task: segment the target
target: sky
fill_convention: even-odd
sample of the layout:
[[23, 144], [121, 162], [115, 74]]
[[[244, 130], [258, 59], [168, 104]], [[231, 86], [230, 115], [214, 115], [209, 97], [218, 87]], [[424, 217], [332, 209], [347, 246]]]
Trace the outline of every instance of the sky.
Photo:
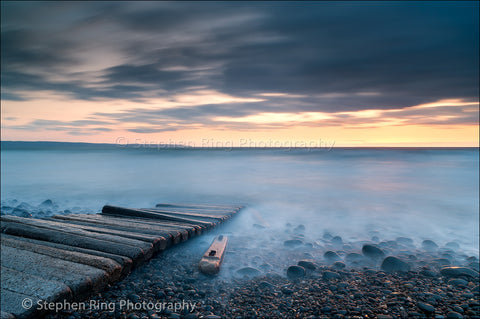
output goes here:
[[179, 144], [198, 147], [247, 146], [300, 146], [479, 146], [479, 1], [351, 2], [334, 1], [302, 2], [103, 2], [99, 1], [51, 2], [1, 1], [1, 140], [28, 141], [58, 141], [135, 144]]

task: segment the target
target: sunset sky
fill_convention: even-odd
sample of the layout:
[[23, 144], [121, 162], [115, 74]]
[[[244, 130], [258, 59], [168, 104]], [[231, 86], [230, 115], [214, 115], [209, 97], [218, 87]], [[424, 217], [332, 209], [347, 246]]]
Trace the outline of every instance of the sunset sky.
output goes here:
[[19, 2], [1, 1], [1, 140], [32, 141], [65, 141], [103, 143], [171, 143], [195, 146], [221, 146], [224, 142], [238, 146], [289, 146], [293, 142], [300, 146], [315, 146], [335, 142], [335, 146], [478, 146], [479, 88], [479, 1], [459, 2], [231, 2]]

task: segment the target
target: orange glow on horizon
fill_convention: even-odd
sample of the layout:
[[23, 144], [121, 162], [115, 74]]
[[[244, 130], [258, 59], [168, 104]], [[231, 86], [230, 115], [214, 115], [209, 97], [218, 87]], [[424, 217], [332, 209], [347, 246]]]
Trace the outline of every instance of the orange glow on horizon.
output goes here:
[[[166, 118], [161, 126], [133, 119], [124, 122], [116, 118], [128, 112], [135, 116], [135, 110], [151, 111], [167, 109], [173, 109], [178, 106], [194, 108], [200, 105], [230, 103], [256, 103], [270, 97], [292, 97], [279, 93], [270, 93], [258, 94], [253, 98], [232, 96], [214, 91], [199, 89], [188, 94], [175, 97], [132, 102], [123, 100], [108, 100], [86, 101], [72, 100], [46, 92], [31, 94], [33, 101], [2, 101], [2, 127], [1, 136], [2, 140], [86, 142], [95, 143], [116, 143], [118, 138], [124, 138], [131, 142], [138, 141], [146, 141], [155, 144], [183, 144], [201, 146], [208, 140], [220, 143], [227, 141], [233, 146], [242, 146], [246, 140], [264, 144], [268, 141], [283, 143], [297, 141], [306, 144], [321, 141], [334, 141], [336, 146], [460, 146], [479, 147], [479, 131], [478, 124], [456, 124], [448, 122], [464, 115], [478, 113], [478, 103], [453, 99], [390, 110], [371, 109], [345, 112], [323, 112], [259, 113], [241, 117], [225, 116], [212, 117], [209, 124], [198, 122], [183, 123], [181, 118]], [[37, 120], [58, 121], [57, 127], [35, 127], [31, 124]], [[149, 133], [137, 133], [133, 131], [139, 129]], [[436, 113], [437, 108], [443, 112]], [[93, 121], [82, 123], [76, 122]]]

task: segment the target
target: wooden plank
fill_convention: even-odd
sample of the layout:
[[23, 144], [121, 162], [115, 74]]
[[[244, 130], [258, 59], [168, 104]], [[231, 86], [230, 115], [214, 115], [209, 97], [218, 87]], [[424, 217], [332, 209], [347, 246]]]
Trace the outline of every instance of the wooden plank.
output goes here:
[[194, 219], [192, 218], [186, 218], [166, 215], [166, 214], [157, 213], [135, 209], [124, 208], [106, 205], [102, 210], [102, 214], [109, 215], [118, 215], [135, 217], [139, 217], [156, 219], [179, 222], [187, 224], [197, 225], [201, 225], [209, 228], [213, 226], [213, 223]]
[[[62, 282], [47, 280], [41, 277], [21, 272], [5, 267], [1, 267], [1, 292], [2, 296], [1, 301], [1, 309], [5, 311], [13, 314], [19, 317], [25, 317], [31, 315], [37, 306], [37, 301], [42, 300], [42, 301], [51, 302], [58, 300], [70, 300], [72, 297], [72, 292], [70, 288]], [[22, 302], [25, 298], [29, 298], [32, 302], [32, 309], [28, 310], [21, 307]]]
[[174, 223], [170, 224], [158, 223], [157, 220], [122, 216], [97, 214], [71, 214], [67, 215], [60, 215], [54, 216], [54, 218], [83, 222], [101, 223], [107, 225], [116, 225], [122, 227], [126, 227], [133, 226], [133, 229], [146, 230], [155, 232], [162, 236], [165, 234], [172, 234], [172, 231], [176, 231], [187, 230], [187, 232], [194, 232], [195, 228], [194, 226], [186, 225], [181, 225]]
[[71, 246], [48, 241], [39, 240], [23, 237], [14, 236], [3, 233], [1, 235], [2, 239], [5, 238], [12, 238], [16, 240], [45, 246], [73, 252], [77, 252], [88, 255], [101, 257], [113, 260], [119, 264], [122, 268], [122, 276], [129, 273], [133, 265], [133, 261], [126, 256], [118, 255], [106, 252], [95, 250], [87, 249], [75, 246]]
[[119, 218], [106, 215], [94, 214], [90, 215], [80, 214], [72, 214], [68, 215], [62, 215], [52, 216], [56, 219], [66, 220], [77, 223], [86, 224], [104, 225], [117, 230], [121, 230], [128, 229], [132, 232], [151, 234], [157, 234], [160, 236], [169, 238], [172, 243], [176, 244], [183, 240], [188, 239], [190, 233], [188, 231], [189, 229], [193, 235], [195, 230], [193, 227], [181, 227], [183, 228], [169, 226], [167, 227], [161, 227], [151, 224], [153, 223], [139, 222], [135, 219]]
[[110, 241], [88, 237], [76, 234], [67, 233], [57, 230], [38, 227], [20, 223], [8, 222], [1, 222], [1, 232], [12, 235], [26, 237], [39, 240], [48, 241], [61, 244], [100, 251], [128, 257], [136, 264], [144, 261], [147, 255], [141, 248], [137, 247]]
[[211, 245], [205, 253], [201, 259], [199, 263], [199, 268], [201, 272], [206, 274], [211, 275], [217, 274], [220, 270], [220, 268], [226, 249], [228, 238], [223, 235], [218, 235], [213, 241]]
[[90, 255], [78, 252], [74, 252], [61, 249], [24, 241], [17, 239], [12, 236], [7, 236], [3, 235], [1, 238], [1, 244], [6, 246], [26, 250], [40, 254], [64, 260], [87, 265], [103, 270], [108, 274], [109, 281], [112, 282], [116, 281], [121, 277], [122, 271], [122, 266], [113, 260], [108, 258]]
[[191, 237], [201, 234], [201, 233], [208, 228], [202, 225], [197, 225], [182, 223], [150, 218], [142, 217], [127, 216], [115, 215], [102, 215], [102, 216], [111, 218], [117, 220], [129, 220], [133, 222], [140, 223], [146, 225], [154, 225], [154, 226], [171, 230], [176, 230], [182, 232], [186, 231]]
[[14, 315], [13, 319], [18, 318], [36, 318], [32, 315], [37, 312], [33, 307], [29, 310], [25, 310], [22, 306], [22, 302], [25, 298], [29, 298], [32, 300], [32, 304], [36, 304], [40, 299], [24, 294], [22, 294], [5, 289], [2, 289], [1, 294], [1, 299], [0, 304], [2, 311], [2, 318], [9, 319], [13, 318], [8, 314], [12, 314]]
[[133, 222], [135, 222], [150, 225], [154, 225], [162, 228], [180, 230], [186, 230], [192, 236], [201, 234], [207, 227], [202, 225], [198, 225], [169, 221], [164, 220], [147, 218], [143, 217], [133, 217], [114, 215], [100, 215], [107, 218], [111, 218], [127, 220], [127, 219]]
[[92, 224], [84, 223], [74, 223], [64, 220], [57, 220], [56, 221], [67, 226], [74, 227], [84, 230], [89, 231], [96, 233], [101, 233], [113, 235], [137, 240], [151, 243], [153, 246], [155, 252], [165, 249], [167, 245], [167, 241], [165, 237], [151, 234], [140, 233], [136, 232], [132, 232], [130, 228], [123, 228], [119, 230], [109, 227], [105, 227], [105, 225]]
[[234, 210], [214, 210], [203, 208], [199, 209], [178, 207], [157, 207], [153, 208], [149, 208], [147, 209], [159, 210], [165, 212], [176, 212], [180, 213], [191, 214], [208, 217], [228, 219], [238, 211]]
[[[109, 234], [150, 242], [153, 244], [155, 252], [165, 250], [168, 246], [172, 244], [172, 234], [167, 232], [162, 232], [162, 233], [150, 231], [144, 231], [131, 227], [133, 226], [127, 227], [128, 226], [120, 227], [118, 226], [100, 223], [93, 221], [81, 221], [62, 218], [57, 218], [57, 216], [51, 216], [56, 219], [61, 220], [75, 227], [95, 232], [103, 232]], [[176, 232], [175, 235], [181, 236], [182, 233]]]
[[184, 208], [201, 209], [206, 209], [223, 210], [228, 209], [235, 210], [239, 210], [244, 206], [238, 205], [228, 205], [214, 204], [216, 205], [210, 204], [191, 204], [169, 203], [160, 203], [155, 205], [157, 206], [155, 207], [176, 207], [174, 208], [180, 207]]
[[215, 223], [215, 224], [219, 222], [223, 221], [229, 217], [225, 215], [222, 216], [218, 215], [217, 216], [204, 214], [196, 212], [189, 213], [191, 212], [171, 211], [162, 209], [158, 209], [142, 208], [142, 210], [174, 216], [190, 218], [194, 218], [200, 220]]
[[0, 219], [4, 222], [13, 222], [31, 226], [60, 231], [67, 234], [70, 234], [87, 238], [91, 238], [108, 241], [139, 248], [144, 256], [144, 259], [149, 259], [152, 255], [154, 250], [152, 244], [142, 241], [123, 237], [115, 235], [105, 234], [88, 231], [77, 228], [67, 224], [50, 220], [44, 220], [6, 215], [2, 215]]
[[101, 291], [108, 283], [108, 276], [106, 272], [98, 268], [50, 257], [25, 250], [10, 247], [1, 244], [1, 266], [32, 275], [38, 276], [48, 280], [62, 282], [70, 288], [75, 298], [76, 297], [84, 296], [92, 291]]

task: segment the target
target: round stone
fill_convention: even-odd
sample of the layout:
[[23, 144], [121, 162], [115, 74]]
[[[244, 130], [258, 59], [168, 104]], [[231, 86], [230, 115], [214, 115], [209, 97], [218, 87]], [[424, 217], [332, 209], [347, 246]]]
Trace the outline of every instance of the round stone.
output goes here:
[[325, 271], [322, 276], [323, 279], [328, 280], [336, 279], [340, 279], [341, 277], [338, 273], [329, 271]]
[[331, 262], [339, 261], [341, 259], [339, 255], [336, 252], [332, 251], [329, 251], [325, 252], [323, 257], [328, 261]]
[[301, 233], [303, 233], [305, 230], [305, 226], [302, 224], [298, 225], [298, 226], [294, 228], [294, 232]]
[[317, 269], [316, 268], [316, 266], [313, 262], [306, 260], [302, 260], [297, 263], [297, 265], [302, 267], [306, 269], [313, 270]]
[[336, 236], [332, 238], [331, 241], [332, 244], [337, 247], [341, 247], [343, 245], [343, 241], [341, 237], [340, 236]]
[[296, 239], [290, 239], [292, 240], [288, 240], [284, 241], [284, 246], [287, 247], [292, 248], [300, 246], [304, 244], [302, 240]]
[[364, 256], [374, 259], [379, 259], [384, 257], [385, 255], [385, 253], [381, 249], [377, 247], [372, 245], [367, 244], [362, 247], [362, 252]]
[[421, 302], [418, 302], [417, 305], [419, 309], [426, 313], [431, 313], [435, 312], [435, 308], [430, 304]]
[[306, 273], [305, 268], [304, 268], [300, 266], [289, 266], [287, 270], [287, 277], [292, 280], [296, 280], [304, 277]]
[[389, 256], [384, 259], [381, 265], [381, 269], [387, 272], [406, 272], [410, 270], [410, 265], [397, 257]]
[[422, 242], [422, 248], [426, 251], [432, 252], [437, 250], [438, 248], [438, 246], [434, 241], [430, 240], [427, 239]]
[[449, 319], [463, 319], [463, 315], [461, 315], [461, 314], [457, 312], [452, 311], [448, 313], [447, 314], [446, 318]]
[[441, 269], [440, 273], [441, 275], [449, 278], [462, 277], [468, 277], [477, 278], [479, 277], [479, 273], [474, 270], [464, 267], [445, 267]]
[[237, 270], [236, 272], [238, 275], [245, 276], [253, 277], [261, 275], [262, 272], [259, 270], [255, 268], [251, 267], [244, 267], [242, 268]]
[[445, 244], [445, 247], [449, 248], [453, 250], [457, 250], [460, 249], [460, 245], [458, 243], [454, 242], [449, 242]]
[[343, 262], [339, 261], [335, 262], [332, 266], [334, 268], [340, 270], [345, 268], [346, 266]]
[[449, 286], [450, 285], [457, 286], [462, 286], [466, 287], [468, 286], [468, 282], [465, 280], [457, 278], [453, 278], [448, 281]]

